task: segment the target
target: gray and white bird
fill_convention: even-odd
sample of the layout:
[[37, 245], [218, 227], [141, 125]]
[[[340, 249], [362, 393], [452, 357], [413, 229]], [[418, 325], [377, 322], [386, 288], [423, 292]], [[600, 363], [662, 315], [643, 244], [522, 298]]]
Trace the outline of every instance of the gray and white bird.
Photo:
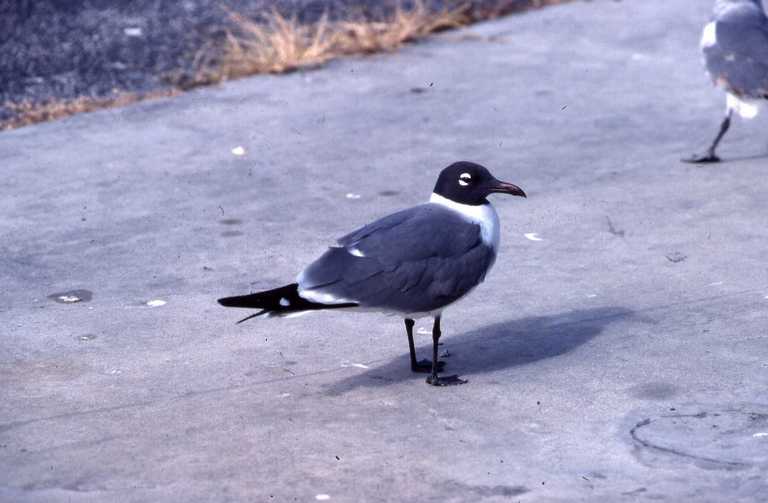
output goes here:
[[[483, 281], [495, 261], [499, 245], [500, 226], [497, 214], [487, 198], [492, 192], [526, 197], [525, 191], [515, 185], [497, 180], [485, 167], [471, 162], [455, 162], [441, 171], [429, 202], [391, 214], [342, 237], [321, 256], [302, 271], [295, 282], [275, 289], [246, 295], [219, 299], [220, 304], [227, 307], [251, 308], [260, 310], [239, 322], [258, 316], [288, 317], [312, 311], [332, 309], [377, 311], [403, 316], [409, 345], [411, 371], [429, 373], [427, 383], [438, 386], [466, 383], [457, 376], [439, 376], [443, 363], [438, 360], [438, 343], [441, 335], [440, 322], [444, 309], [466, 295]], [[432, 360], [416, 361], [413, 337], [414, 319], [427, 316], [434, 317]]]
[[719, 143], [729, 128], [732, 116], [734, 112], [743, 118], [750, 119], [756, 117], [768, 98], [768, 19], [763, 9], [762, 0], [716, 0], [712, 20], [704, 27], [701, 42], [701, 46], [707, 71], [715, 85], [726, 91], [726, 113], [716, 137], [706, 152], [682, 159], [686, 162], [697, 163], [708, 163], [721, 161], [715, 151]]

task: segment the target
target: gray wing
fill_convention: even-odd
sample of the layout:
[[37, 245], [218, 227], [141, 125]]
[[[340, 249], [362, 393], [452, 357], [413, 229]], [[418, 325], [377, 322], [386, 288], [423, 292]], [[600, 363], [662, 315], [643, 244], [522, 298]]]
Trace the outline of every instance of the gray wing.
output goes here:
[[338, 239], [339, 246], [331, 248], [302, 272], [298, 279], [300, 291], [310, 290], [321, 294], [358, 303], [362, 306], [404, 312], [426, 312], [438, 309], [456, 300], [480, 283], [495, 259], [495, 251], [482, 242], [480, 225], [470, 223], [454, 212], [435, 204], [424, 204], [383, 218]]
[[716, 26], [716, 44], [703, 49], [707, 70], [715, 82], [721, 81], [736, 95], [757, 98], [768, 98], [768, 21], [763, 13], [755, 10], [741, 11], [718, 20]]

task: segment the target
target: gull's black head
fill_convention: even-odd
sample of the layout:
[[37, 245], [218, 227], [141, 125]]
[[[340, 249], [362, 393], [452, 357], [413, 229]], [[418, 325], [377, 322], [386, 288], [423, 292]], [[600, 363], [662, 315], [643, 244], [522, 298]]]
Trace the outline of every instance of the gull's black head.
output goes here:
[[497, 180], [485, 167], [471, 162], [461, 161], [452, 164], [444, 169], [440, 174], [434, 189], [434, 193], [458, 203], [470, 205], [478, 205], [487, 204], [487, 196], [492, 193], [504, 193], [518, 196], [526, 197], [524, 191], [515, 185]]

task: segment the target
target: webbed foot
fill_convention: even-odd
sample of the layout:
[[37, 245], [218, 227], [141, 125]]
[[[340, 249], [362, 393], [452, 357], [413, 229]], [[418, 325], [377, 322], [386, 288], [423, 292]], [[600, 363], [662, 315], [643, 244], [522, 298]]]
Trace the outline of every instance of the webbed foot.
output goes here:
[[709, 163], [714, 163], [721, 162], [721, 159], [713, 152], [709, 152], [701, 154], [695, 154], [691, 156], [687, 157], [681, 159], [682, 162], [698, 164]]

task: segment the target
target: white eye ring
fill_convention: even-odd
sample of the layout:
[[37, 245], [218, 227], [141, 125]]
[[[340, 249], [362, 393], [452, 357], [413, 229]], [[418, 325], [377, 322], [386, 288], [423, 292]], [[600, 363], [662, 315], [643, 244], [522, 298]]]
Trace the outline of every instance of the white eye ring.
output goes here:
[[459, 177], [459, 185], [464, 186], [468, 186], [470, 181], [472, 177], [469, 173], [461, 173]]

